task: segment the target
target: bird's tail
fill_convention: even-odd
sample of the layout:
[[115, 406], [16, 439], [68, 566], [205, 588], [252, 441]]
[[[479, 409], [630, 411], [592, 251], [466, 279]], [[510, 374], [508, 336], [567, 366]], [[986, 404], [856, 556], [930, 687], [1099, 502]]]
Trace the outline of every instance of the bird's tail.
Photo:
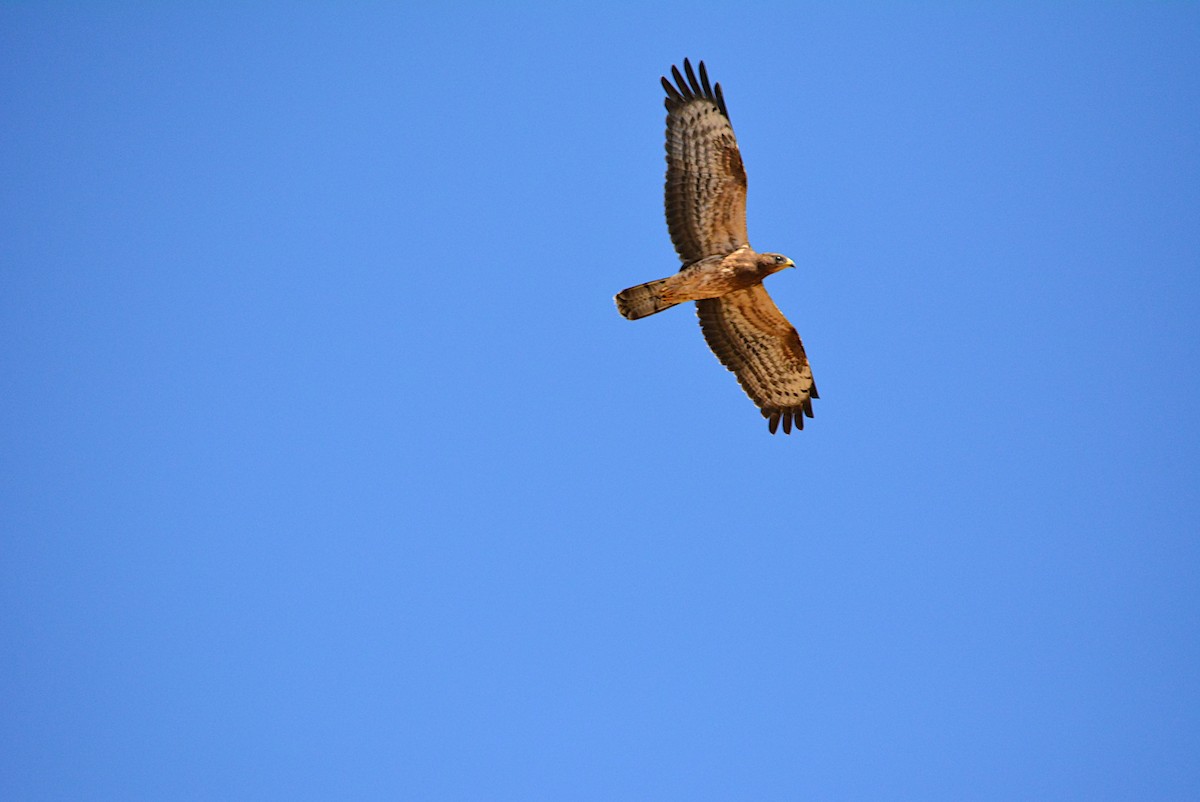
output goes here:
[[665, 286], [670, 279], [660, 279], [626, 289], [615, 296], [618, 311], [627, 319], [634, 320], [658, 313], [679, 303], [679, 301], [671, 300]]

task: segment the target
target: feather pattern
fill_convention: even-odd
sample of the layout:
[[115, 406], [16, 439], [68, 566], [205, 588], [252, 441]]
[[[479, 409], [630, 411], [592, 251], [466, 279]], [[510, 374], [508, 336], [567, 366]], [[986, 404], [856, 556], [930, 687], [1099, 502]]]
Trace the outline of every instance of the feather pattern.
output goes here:
[[667, 224], [675, 248], [684, 266], [708, 256], [726, 254], [748, 244], [745, 215], [747, 182], [744, 167], [719, 84], [712, 86], [702, 61], [699, 80], [689, 61], [684, 59], [684, 74], [672, 66], [673, 85], [665, 76], [662, 83], [667, 93], [665, 104], [668, 111], [666, 138], [667, 169], [665, 187]]
[[798, 334], [771, 299], [762, 285], [758, 284], [720, 297], [697, 301], [697, 310], [702, 330], [710, 347], [722, 363], [737, 376], [739, 383], [769, 421], [770, 431], [774, 434], [781, 422], [785, 433], [790, 433], [793, 423], [802, 430], [804, 416], [813, 417], [811, 400], [818, 397], [809, 362]]

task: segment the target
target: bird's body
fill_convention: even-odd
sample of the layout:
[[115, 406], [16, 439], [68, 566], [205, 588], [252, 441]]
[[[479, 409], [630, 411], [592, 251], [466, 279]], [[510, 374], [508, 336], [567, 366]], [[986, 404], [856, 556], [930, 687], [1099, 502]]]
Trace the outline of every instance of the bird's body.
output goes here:
[[818, 396], [804, 349], [797, 334], [763, 288], [762, 280], [794, 263], [786, 257], [776, 253], [757, 253], [749, 246], [745, 218], [746, 176], [720, 85], [710, 85], [704, 63], [699, 64], [699, 80], [685, 58], [684, 74], [672, 67], [675, 83], [661, 79], [667, 94], [667, 139], [666, 214], [670, 235], [684, 267], [674, 275], [626, 289], [615, 297], [619, 312], [630, 320], [652, 315], [684, 301], [695, 301], [704, 337], [721, 362], [737, 375], [739, 382], [768, 419], [772, 434], [782, 422], [784, 433], [803, 426], [803, 416], [812, 417], [811, 400]]
[[746, 246], [724, 256], [710, 256], [686, 266], [674, 275], [624, 290], [615, 297], [620, 313], [628, 319], [637, 319], [658, 312], [682, 302], [718, 298], [760, 283], [769, 275], [787, 267], [794, 266], [791, 260], [778, 254], [759, 254]]

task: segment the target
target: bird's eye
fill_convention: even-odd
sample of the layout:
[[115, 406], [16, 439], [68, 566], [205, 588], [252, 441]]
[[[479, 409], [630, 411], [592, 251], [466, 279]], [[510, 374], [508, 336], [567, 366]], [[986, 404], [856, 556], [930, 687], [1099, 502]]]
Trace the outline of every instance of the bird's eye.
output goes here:
[[781, 264], [785, 261], [784, 257], [780, 255], [776, 255], [774, 258], [775, 263], [777, 264]]

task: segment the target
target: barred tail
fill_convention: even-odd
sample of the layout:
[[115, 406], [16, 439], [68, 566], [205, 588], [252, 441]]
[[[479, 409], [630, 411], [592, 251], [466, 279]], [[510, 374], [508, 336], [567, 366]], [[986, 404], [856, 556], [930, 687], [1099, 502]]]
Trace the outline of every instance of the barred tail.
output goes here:
[[663, 286], [668, 283], [668, 279], [660, 279], [626, 289], [619, 293], [615, 298], [618, 310], [627, 319], [634, 320], [654, 314], [676, 305], [678, 301], [668, 300]]

